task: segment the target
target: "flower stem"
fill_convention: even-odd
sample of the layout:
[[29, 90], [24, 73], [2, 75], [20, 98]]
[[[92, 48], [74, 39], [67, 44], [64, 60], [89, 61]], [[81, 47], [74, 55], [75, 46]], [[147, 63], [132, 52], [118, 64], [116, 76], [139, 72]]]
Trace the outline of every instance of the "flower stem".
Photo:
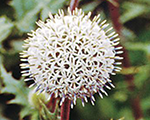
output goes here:
[[70, 110], [71, 101], [70, 100], [66, 98], [61, 107], [61, 120], [69, 120]]
[[56, 102], [57, 100], [54, 96], [54, 94], [52, 94], [51, 98], [47, 105], [47, 108], [51, 109], [50, 110], [50, 112], [54, 113], [55, 112]]
[[78, 5], [78, 0], [71, 0], [70, 3], [70, 7], [71, 13]]
[[[114, 1], [116, 5], [112, 4], [113, 3], [108, 2], [109, 8], [110, 13], [112, 21], [113, 21], [114, 27], [118, 33], [121, 33], [122, 24], [119, 21], [120, 14], [119, 13], [119, 4], [118, 0], [114, 0]], [[139, 120], [139, 119], [143, 118], [142, 110], [140, 104], [140, 98], [137, 94], [136, 96], [131, 96], [130, 100], [132, 109], [135, 119], [135, 120]], [[128, 85], [128, 88], [130, 92], [134, 92], [135, 91], [135, 87], [136, 87], [134, 83], [134, 77], [131, 73], [130, 75], [125, 75], [126, 81]], [[128, 53], [126, 49], [125, 48], [123, 49], [124, 53], [123, 54], [124, 60], [122, 64], [124, 68], [125, 67], [127, 68], [131, 67], [131, 65]]]

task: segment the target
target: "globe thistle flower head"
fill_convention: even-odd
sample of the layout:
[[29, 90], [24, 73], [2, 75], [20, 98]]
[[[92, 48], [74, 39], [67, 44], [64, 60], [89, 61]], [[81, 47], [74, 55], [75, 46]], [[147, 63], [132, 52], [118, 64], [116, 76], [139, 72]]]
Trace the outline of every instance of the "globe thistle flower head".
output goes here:
[[89, 97], [93, 105], [95, 100], [93, 95], [98, 92], [101, 98], [103, 93], [107, 95], [103, 87], [110, 89], [115, 86], [111, 83], [110, 76], [111, 74], [114, 75], [116, 71], [120, 71], [121, 67], [115, 66], [122, 64], [117, 61], [123, 58], [117, 55], [123, 52], [119, 50], [123, 47], [116, 47], [119, 43], [118, 33], [113, 32], [113, 28], [108, 26], [110, 25], [106, 23], [106, 20], [102, 21], [101, 22], [100, 15], [96, 16], [91, 20], [90, 18], [91, 12], [89, 12], [86, 16], [82, 10], [76, 8], [72, 14], [69, 8], [68, 12], [65, 16], [63, 10], [59, 10], [59, 13], [53, 16], [50, 12], [49, 17], [45, 23], [41, 21], [37, 22], [38, 28], [34, 31], [29, 34], [29, 38], [25, 40], [25, 44], [23, 46], [25, 50], [21, 53], [21, 57], [23, 62], [21, 65], [23, 76], [28, 76], [26, 80], [33, 80], [34, 82], [33, 87], [35, 84], [35, 92], [40, 91], [37, 93], [47, 92], [50, 96], [54, 93], [56, 98], [61, 97], [60, 106], [66, 98], [71, 99], [71, 108], [76, 102], [77, 98], [80, 98], [82, 100], [82, 104], [84, 107], [84, 101], [87, 102], [87, 97]]

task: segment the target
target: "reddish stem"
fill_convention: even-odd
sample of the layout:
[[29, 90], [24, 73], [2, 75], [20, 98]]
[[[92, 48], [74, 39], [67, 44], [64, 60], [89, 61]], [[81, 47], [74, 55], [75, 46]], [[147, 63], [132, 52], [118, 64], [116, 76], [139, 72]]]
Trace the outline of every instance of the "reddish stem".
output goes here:
[[78, 2], [80, 1], [76, 0], [71, 0], [70, 3], [70, 10], [72, 11], [78, 6]]
[[61, 120], [69, 120], [70, 110], [71, 101], [70, 100], [66, 98], [61, 107]]
[[[119, 21], [120, 14], [119, 13], [119, 4], [118, 0], [114, 0], [114, 2], [116, 2], [118, 6], [113, 5], [112, 3], [108, 2], [109, 8], [110, 13], [112, 21], [113, 21], [114, 27], [118, 33], [121, 33], [122, 24]], [[142, 110], [140, 104], [140, 100], [139, 96], [133, 97], [135, 96], [131, 96], [131, 105], [135, 119], [137, 120], [141, 118], [143, 118]], [[134, 83], [134, 77], [131, 73], [130, 75], [125, 75], [126, 81], [128, 85], [128, 88], [130, 92], [134, 92], [135, 91], [135, 87], [136, 87]], [[127, 68], [131, 67], [129, 56], [127, 51], [124, 47], [123, 51], [124, 51], [123, 55], [124, 59], [122, 66]]]
[[114, 25], [114, 28], [118, 31], [116, 32], [120, 33], [120, 31], [122, 27], [122, 26], [119, 20], [120, 15], [119, 12], [119, 6], [118, 0], [114, 0], [114, 2], [118, 3], [117, 5], [113, 5], [112, 3], [108, 2], [110, 14], [112, 20]]
[[56, 104], [57, 99], [54, 97], [54, 94], [52, 94], [51, 98], [47, 105], [47, 108], [51, 109], [50, 110], [50, 112], [54, 113], [55, 112]]

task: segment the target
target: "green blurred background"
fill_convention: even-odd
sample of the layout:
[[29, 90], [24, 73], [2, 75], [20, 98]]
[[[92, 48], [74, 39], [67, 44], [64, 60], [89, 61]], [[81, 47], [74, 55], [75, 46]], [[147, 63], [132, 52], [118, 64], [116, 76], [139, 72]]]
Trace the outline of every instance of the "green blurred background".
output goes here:
[[[133, 109], [131, 105], [132, 98], [136, 97], [140, 97], [140, 104], [144, 120], [150, 120], [150, 0], [119, 0], [120, 18], [120, 23], [122, 24], [121, 35], [121, 42], [123, 46], [127, 49], [132, 67], [125, 68], [119, 73], [115, 76], [111, 77], [116, 88], [110, 91], [106, 90], [108, 92], [109, 96], [102, 99], [96, 94], [95, 97], [96, 99], [95, 106], [92, 106], [90, 102], [84, 105], [86, 107], [82, 107], [80, 99], [75, 107], [71, 111], [70, 116], [70, 120], [110, 120], [111, 118], [114, 120], [124, 117], [124, 120], [134, 120]], [[21, 77], [19, 63], [20, 65], [19, 53], [22, 49], [23, 40], [27, 38], [27, 33], [37, 28], [35, 21], [40, 19], [44, 21], [48, 16], [48, 12], [57, 13], [57, 10], [61, 8], [66, 9], [69, 5], [70, 0], [0, 0], [0, 120], [38, 120], [38, 111], [32, 108], [28, 101], [28, 94], [30, 90], [27, 86], [31, 83], [25, 83]], [[78, 7], [83, 9], [87, 13], [88, 11], [92, 11], [94, 16], [95, 15], [100, 13], [103, 20], [107, 19], [111, 25], [112, 23], [109, 11], [108, 1], [104, 0], [80, 0]], [[128, 86], [126, 78], [124, 76], [130, 74], [134, 75], [134, 82], [135, 88], [132, 92], [128, 90]], [[113, 0], [109, 0], [112, 4], [117, 5]]]

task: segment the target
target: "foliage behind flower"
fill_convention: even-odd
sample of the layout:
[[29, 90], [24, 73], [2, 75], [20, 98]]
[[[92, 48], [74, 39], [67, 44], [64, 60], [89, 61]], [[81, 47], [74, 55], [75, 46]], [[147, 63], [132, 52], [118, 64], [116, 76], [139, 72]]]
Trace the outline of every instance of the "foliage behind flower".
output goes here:
[[31, 86], [36, 85], [35, 92], [39, 91], [40, 93], [45, 92], [49, 93], [50, 95], [55, 94], [55, 97], [60, 97], [61, 99], [60, 106], [66, 97], [72, 101], [71, 105], [73, 108], [73, 103], [76, 104], [76, 99], [81, 97], [82, 101], [82, 105], [84, 106], [84, 99], [87, 103], [87, 97], [90, 97], [91, 102], [93, 105], [95, 100], [93, 95], [98, 92], [102, 98], [102, 93], [107, 94], [103, 88], [105, 87], [109, 89], [112, 87], [114, 87], [110, 79], [110, 74], [114, 75], [116, 71], [120, 71], [121, 68], [116, 66], [122, 64], [115, 61], [123, 58], [116, 55], [123, 52], [119, 50], [123, 47], [114, 47], [119, 44], [118, 34], [114, 32], [112, 27], [109, 28], [105, 20], [101, 22], [100, 15], [94, 17], [93, 20], [90, 20], [91, 12], [86, 15], [82, 11], [81, 9], [75, 9], [72, 14], [69, 8], [66, 16], [63, 11], [64, 10], [59, 10], [59, 14], [53, 16], [50, 12], [49, 18], [51, 19], [47, 19], [45, 23], [41, 21], [37, 22], [39, 28], [31, 33], [29, 38], [25, 40], [24, 46], [25, 50], [21, 53], [22, 61], [21, 68], [25, 70], [23, 72], [22, 70], [23, 76], [30, 76], [25, 80], [34, 80], [34, 84]]

